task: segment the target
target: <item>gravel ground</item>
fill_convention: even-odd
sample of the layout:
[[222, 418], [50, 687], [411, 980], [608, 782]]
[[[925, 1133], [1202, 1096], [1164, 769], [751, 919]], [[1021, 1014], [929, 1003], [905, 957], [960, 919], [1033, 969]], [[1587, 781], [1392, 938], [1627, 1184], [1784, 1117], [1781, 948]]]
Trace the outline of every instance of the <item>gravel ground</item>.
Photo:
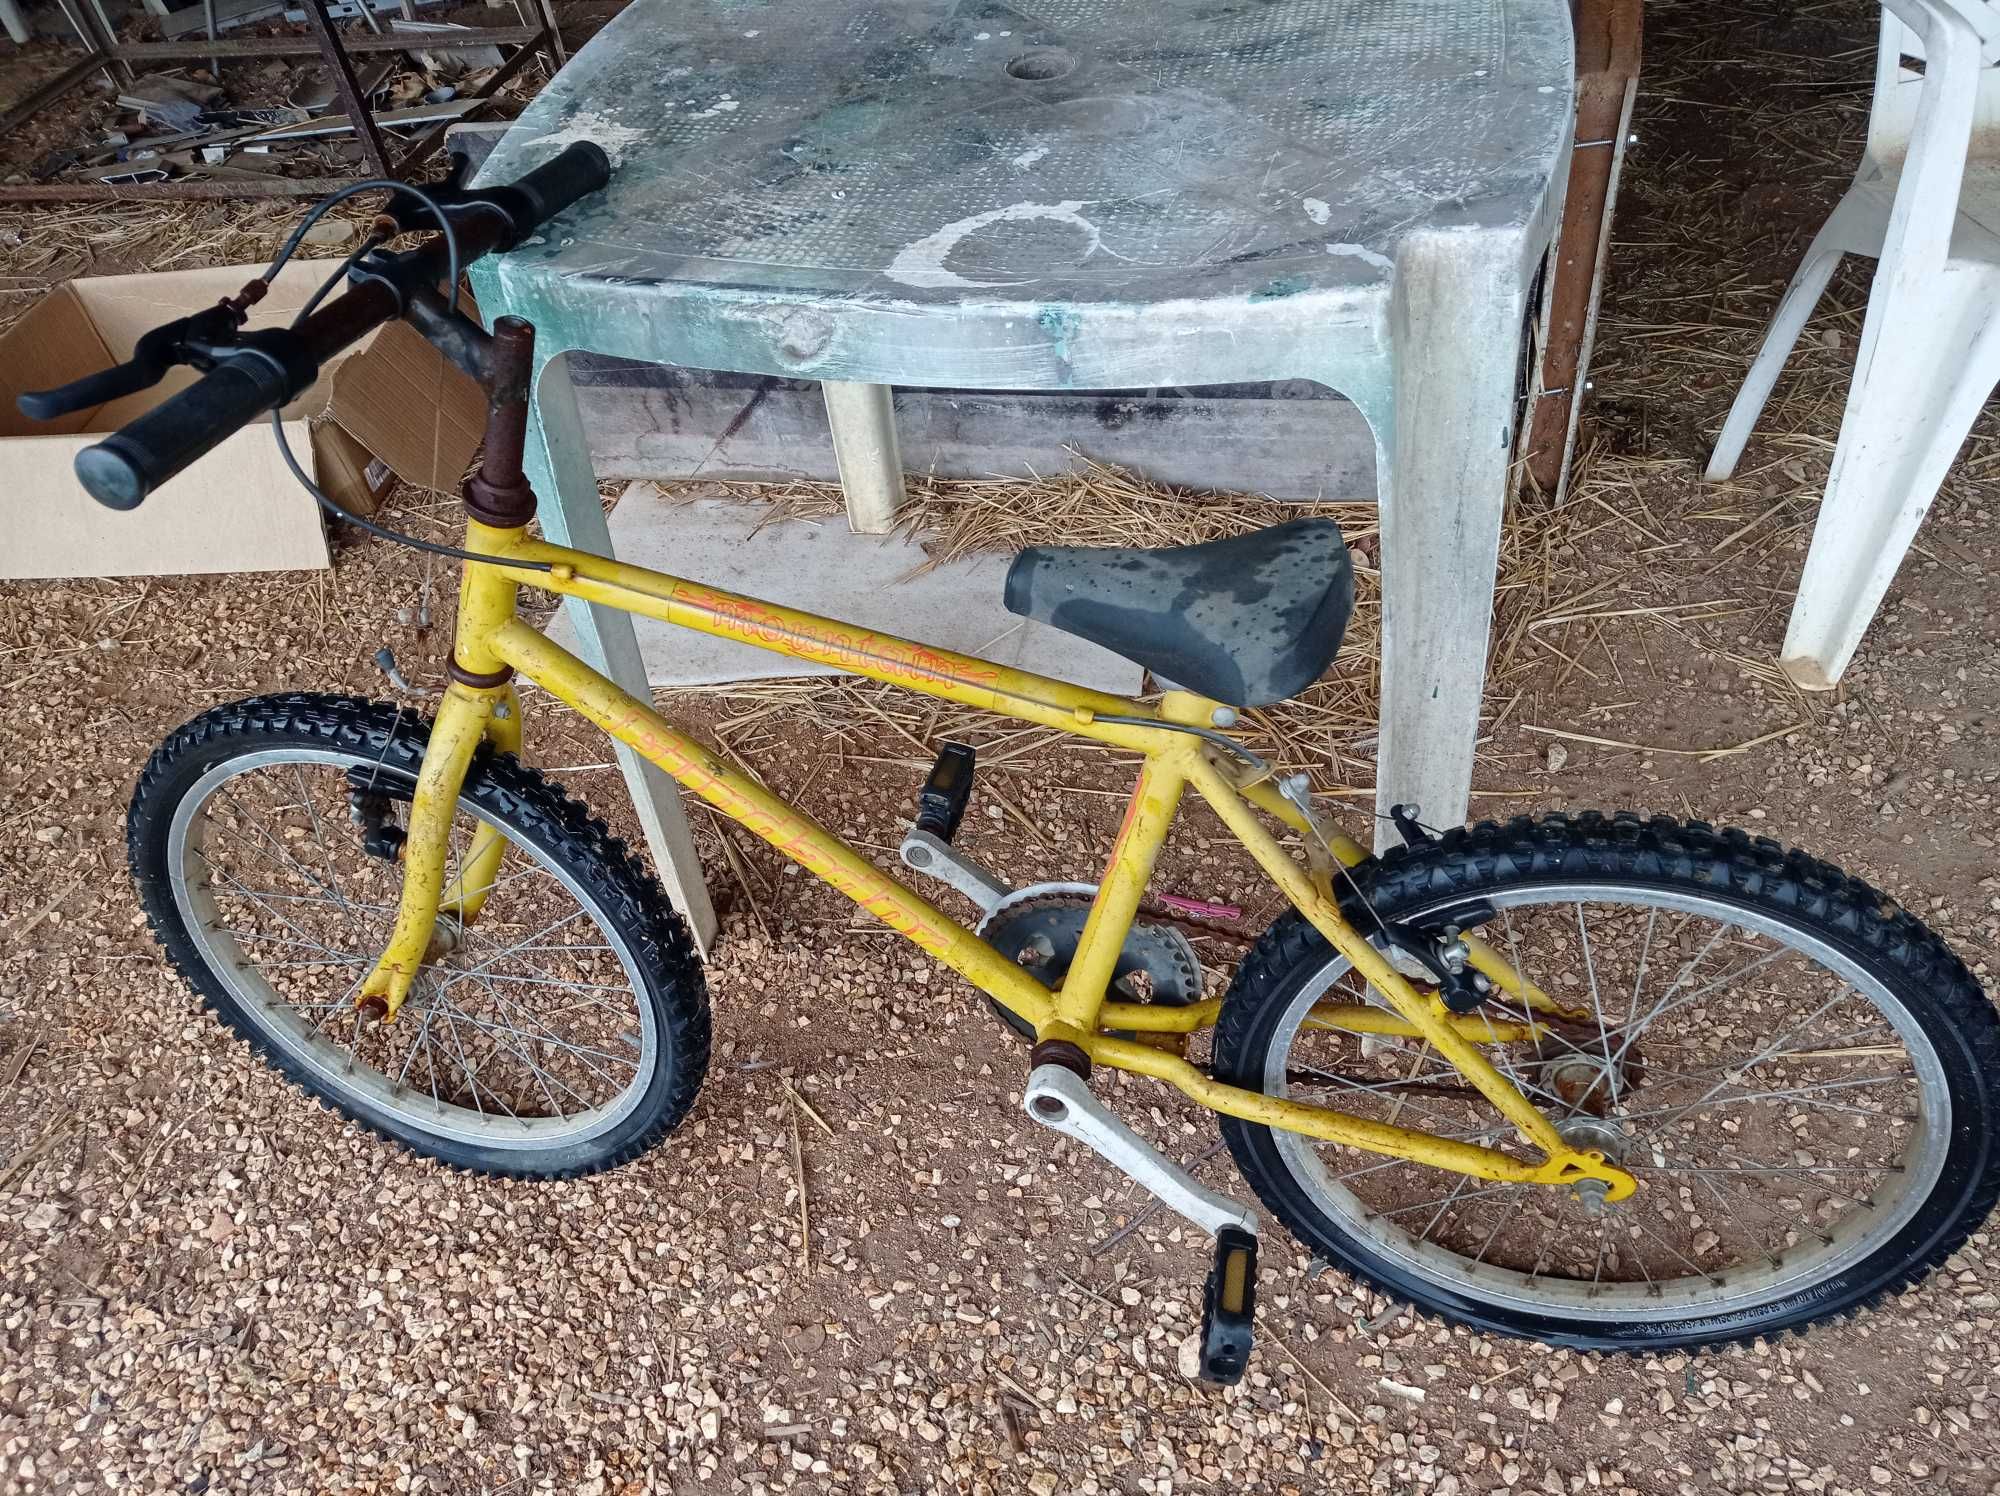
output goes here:
[[[149, 746], [195, 709], [256, 691], [305, 685], [383, 694], [369, 656], [388, 641], [414, 678], [434, 681], [449, 608], [420, 630], [424, 564], [373, 543], [346, 543], [326, 575], [7, 585], [0, 602], [0, 1146], [0, 1490], [522, 1491], [1271, 1492], [1985, 1492], [1997, 1489], [1989, 1386], [2000, 1352], [1992, 1239], [1982, 1232], [1934, 1279], [1857, 1322], [1718, 1353], [1610, 1359], [1485, 1338], [1420, 1318], [1268, 1239], [1260, 1352], [1242, 1388], [1218, 1394], [1180, 1371], [1206, 1254], [1095, 1160], [1034, 1130], [1020, 1113], [1021, 1052], [956, 981], [748, 842], [697, 827], [724, 900], [726, 936], [711, 970], [718, 1036], [708, 1089], [678, 1136], [618, 1173], [554, 1187], [473, 1180], [403, 1156], [299, 1100], [206, 1017], [153, 950], [124, 873], [122, 809]], [[1698, 465], [1787, 273], [1857, 149], [1873, 27], [1860, 6], [1786, 10], [1650, 5], [1648, 76], [1607, 298], [1591, 450], [1563, 515], [1522, 514], [1576, 616], [1527, 633], [1542, 662], [1495, 712], [1478, 770], [1483, 813], [1593, 804], [1693, 813], [1800, 841], [1893, 892], [1950, 939], [1990, 988], [2000, 912], [1994, 805], [2000, 702], [1992, 596], [2000, 423], [1984, 420], [1839, 697], [1800, 699], [1771, 673], [1866, 292], [1856, 273], [1839, 280], [1765, 428], [1735, 485], [1698, 485]], [[845, 835], [891, 847], [940, 719], [883, 691], [672, 701]], [[1088, 875], [1117, 829], [1119, 763], [1030, 745], [986, 771], [970, 846], [1018, 876]], [[1160, 885], [1273, 913], [1270, 898], [1193, 823], [1170, 851]], [[606, 809], [620, 802], [597, 746], [530, 700], [530, 752]], [[1193, 1160], [1210, 1155], [1213, 1126], [1147, 1082], [1111, 1079], [1101, 1088], [1158, 1141]], [[404, 506], [405, 521], [441, 532], [446, 508]]]

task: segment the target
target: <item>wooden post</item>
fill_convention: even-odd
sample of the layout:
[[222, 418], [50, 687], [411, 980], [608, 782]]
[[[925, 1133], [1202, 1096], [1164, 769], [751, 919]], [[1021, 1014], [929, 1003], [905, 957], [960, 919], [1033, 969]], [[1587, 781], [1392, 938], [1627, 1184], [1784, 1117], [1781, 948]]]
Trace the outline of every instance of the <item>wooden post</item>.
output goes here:
[[1545, 494], [1557, 495], [1566, 478], [1594, 334], [1603, 267], [1640, 66], [1642, 0], [1579, 0], [1575, 21], [1578, 76], [1576, 134], [1559, 235], [1552, 254], [1548, 334], [1525, 445], [1526, 470]]

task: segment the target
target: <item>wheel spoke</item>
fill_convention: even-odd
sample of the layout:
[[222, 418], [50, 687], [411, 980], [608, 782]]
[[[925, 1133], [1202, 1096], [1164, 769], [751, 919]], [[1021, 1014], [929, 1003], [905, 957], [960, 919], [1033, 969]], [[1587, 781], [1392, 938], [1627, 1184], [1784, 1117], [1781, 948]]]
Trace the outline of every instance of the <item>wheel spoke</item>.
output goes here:
[[[1584, 905], [1580, 900], [1575, 906], [1579, 941], [1584, 959], [1593, 1012], [1595, 1016], [1603, 1053], [1607, 1055], [1611, 1053], [1611, 1044], [1605, 1022], [1604, 1006], [1584, 915]], [[1606, 1067], [1605, 1078], [1611, 1093], [1611, 1103], [1615, 1107], [1619, 1100], [1618, 1066], [1611, 1064]]]
[[[489, 988], [488, 993], [498, 1003], [522, 1015], [525, 1020], [535, 1025], [541, 1032], [533, 1034], [524, 1031], [514, 1024], [491, 1024], [473, 1018], [461, 1009], [456, 1010], [464, 1020], [495, 1031], [513, 1034], [525, 1043], [544, 1045], [577, 1055], [581, 1061], [583, 1056], [596, 1056], [636, 1070], [638, 1066], [627, 1057], [590, 1047], [563, 1041], [533, 1012], [503, 997]], [[608, 1081], [613, 1079], [584, 1062], [599, 1077]]]
[[[1273, 1133], [1317, 1211], [1353, 1221], [1371, 1247], [1460, 1301], [1488, 1294], [1562, 1307], [1589, 1323], [1700, 1314], [1706, 1304], [1732, 1304], [1880, 1238], [1883, 1205], [1917, 1189], [1904, 1158], [1927, 1134], [1898, 1120], [1929, 1105], [1891, 989], [1854, 985], [1818, 939], [1762, 908], [1597, 884], [1575, 890], [1556, 883], [1500, 897], [1460, 887], [1452, 915], [1473, 898], [1490, 898], [1489, 936], [1523, 977], [1584, 1018], [1551, 1019], [1495, 993], [1477, 1010], [1491, 1021], [1533, 1024], [1520, 1040], [1471, 1035], [1498, 1072], [1553, 1122], [1572, 1149], [1600, 1152], [1640, 1183], [1637, 1193], [1617, 1202], [1588, 1181], [1548, 1186], [1451, 1176], [1402, 1157], [1355, 1160], [1324, 1141]], [[1491, 1145], [1514, 1131], [1456, 1069], [1414, 1039], [1360, 1035], [1305, 1024], [1304, 1015], [1352, 976], [1344, 959], [1328, 954], [1329, 978], [1291, 984], [1265, 1066], [1314, 1098], [1370, 1120], [1419, 1127], [1435, 1137]], [[1577, 1091], [1570, 1070], [1583, 1062], [1608, 1076]], [[1422, 930], [1432, 916], [1420, 907], [1392, 915]], [[1782, 1254], [1782, 1280], [1759, 1266]]]
[[1639, 955], [1625, 1027], [1629, 1028], [1637, 1016], [1659, 910], [1655, 908], [1648, 911], [1647, 921]]
[[375, 761], [316, 748], [256, 753], [221, 763], [189, 791], [169, 866], [180, 870], [174, 892], [201, 958], [275, 1050], [288, 1052], [307, 1086], [348, 1109], [402, 1114], [413, 1136], [479, 1138], [485, 1147], [544, 1151], [597, 1135], [639, 1101], [661, 1054], [637, 957], [596, 899], [568, 875], [582, 845], [556, 821], [533, 840], [511, 828], [502, 833], [523, 851], [477, 888], [463, 888], [473, 837], [485, 823], [462, 802], [446, 833], [444, 877], [469, 897], [484, 896], [480, 916], [471, 923], [444, 914], [396, 1023], [379, 1022], [354, 1001], [387, 944], [403, 870], [368, 854], [358, 833], [350, 838], [327, 806], [343, 805], [344, 773]]
[[[1400, 1076], [1374, 1084], [1361, 1083], [1309, 1066], [1301, 1066], [1297, 1069], [1321, 1077], [1327, 1084], [1342, 1091], [1370, 1095], [1398, 1092], [1411, 1083], [1408, 1078]], [[1431, 1122], [1446, 1126], [1455, 1125], [1451, 1119], [1423, 1104], [1408, 1101], [1407, 1096], [1399, 1095], [1395, 1099]]]
[[1757, 1092], [1736, 1096], [1719, 1096], [1719, 1085], [1694, 1102], [1624, 1115], [1621, 1120], [1628, 1123], [1659, 1118], [1670, 1122], [1690, 1113], [1715, 1107], [1786, 1099], [1808, 1106], [1872, 1117], [1880, 1114], [1861, 1108], [1848, 1107], [1813, 1100], [1820, 1092], [1906, 1081], [1908, 1077], [1895, 1075], [1825, 1083], [1813, 1086]]
[[252, 827], [267, 845], [275, 851], [281, 860], [273, 864], [280, 867], [289, 867], [309, 884], [319, 889], [344, 908], [344, 903], [334, 891], [303, 866], [278, 839], [225, 789], [222, 795]]
[[1756, 961], [1735, 969], [1705, 986], [1690, 992], [1677, 1002], [1656, 1009], [1639, 1024], [1621, 1037], [1621, 1041], [1612, 1058], [1613, 1067], [1622, 1062], [1634, 1041], [1666, 1012], [1699, 1000], [1736, 983], [1744, 976], [1791, 952], [1782, 949], [1761, 957]]
[[[594, 1106], [590, 1099], [535, 1063], [532, 1059], [509, 1042], [509, 1036], [518, 1032], [508, 1027], [485, 1022], [470, 1016], [446, 1001], [447, 1021], [454, 1029], [460, 1021], [489, 1036], [492, 1043], [517, 1061], [531, 1074], [548, 1103], [551, 1115], [563, 1115], [562, 1108], [548, 1089], [548, 1082], [552, 1081], [583, 1105], [586, 1110]], [[489, 1083], [489, 1094], [495, 1094]]]
[[354, 917], [354, 911], [341, 890], [321, 821], [304, 778], [301, 766], [294, 762], [292, 766], [300, 801], [310, 819], [315, 842], [320, 849], [322, 865], [327, 875], [327, 887], [333, 898], [347, 916], [350, 928], [360, 933], [359, 923]]
[[1726, 927], [1720, 927], [1696, 955], [1686, 962], [1645, 1018], [1632, 1025], [1617, 1050], [1610, 1058], [1614, 1066], [1621, 1063], [1633, 1040], [1666, 1012], [1670, 1010], [1674, 993], [1691, 972], [1695, 969], [1726, 932]]

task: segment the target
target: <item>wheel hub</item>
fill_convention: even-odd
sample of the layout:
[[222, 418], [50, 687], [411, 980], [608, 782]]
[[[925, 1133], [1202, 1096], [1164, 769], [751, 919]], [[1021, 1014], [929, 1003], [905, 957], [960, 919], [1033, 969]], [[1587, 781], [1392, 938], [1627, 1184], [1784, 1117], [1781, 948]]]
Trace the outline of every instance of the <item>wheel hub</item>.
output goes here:
[[1571, 1115], [1608, 1116], [1614, 1102], [1624, 1097], [1638, 1081], [1638, 1072], [1629, 1055], [1622, 1055], [1616, 1062], [1602, 1054], [1571, 1049], [1550, 1058], [1539, 1067], [1538, 1082], [1542, 1089], [1561, 1100]]
[[[1581, 1115], [1567, 1118], [1556, 1125], [1556, 1131], [1566, 1144], [1576, 1150], [1601, 1154], [1606, 1161], [1615, 1165], [1621, 1164], [1632, 1143], [1631, 1135], [1615, 1123], [1601, 1117]], [[1573, 1192], [1587, 1217], [1597, 1218], [1613, 1208], [1607, 1197], [1608, 1187], [1603, 1180], [1583, 1179], [1573, 1186]]]

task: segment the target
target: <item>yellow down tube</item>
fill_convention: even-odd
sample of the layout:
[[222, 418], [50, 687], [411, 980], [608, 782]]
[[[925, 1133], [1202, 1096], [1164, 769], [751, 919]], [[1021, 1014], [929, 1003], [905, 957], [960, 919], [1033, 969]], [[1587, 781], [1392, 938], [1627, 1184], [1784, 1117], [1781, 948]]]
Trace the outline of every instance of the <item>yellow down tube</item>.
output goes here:
[[695, 740], [673, 728], [651, 708], [601, 676], [527, 624], [516, 620], [501, 625], [490, 637], [498, 657], [620, 741], [628, 744], [681, 784], [821, 878], [1038, 1029], [1047, 1022], [1053, 1006], [1048, 991], [1029, 974], [908, 887], [884, 873], [804, 813], [797, 810]]

